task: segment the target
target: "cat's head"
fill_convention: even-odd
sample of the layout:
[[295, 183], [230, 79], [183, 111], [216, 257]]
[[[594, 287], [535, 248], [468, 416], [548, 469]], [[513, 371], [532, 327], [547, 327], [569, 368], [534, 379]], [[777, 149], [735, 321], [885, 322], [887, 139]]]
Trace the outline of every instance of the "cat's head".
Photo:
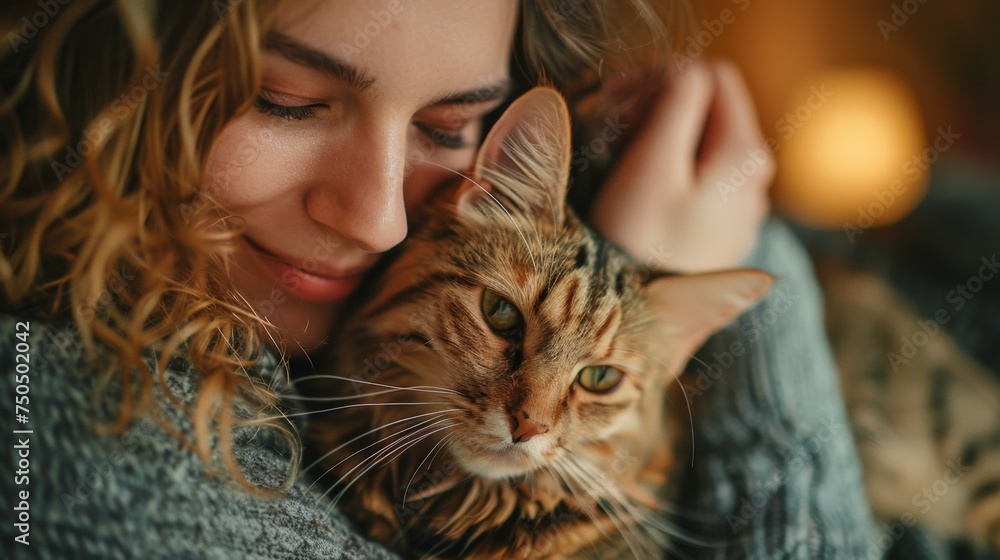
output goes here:
[[[478, 154], [473, 176], [443, 194], [428, 222], [411, 236], [397, 261], [386, 271], [375, 298], [362, 309], [348, 342], [355, 351], [388, 353], [387, 366], [375, 368], [371, 381], [397, 386], [440, 387], [441, 392], [412, 392], [405, 399], [438, 403], [420, 410], [454, 410], [445, 417], [454, 420], [432, 440], [452, 435], [443, 449], [466, 472], [489, 479], [514, 478], [563, 461], [568, 454], [580, 457], [603, 453], [613, 446], [656, 436], [663, 391], [702, 342], [758, 300], [769, 289], [772, 277], [759, 271], [743, 270], [694, 275], [673, 275], [647, 269], [582, 225], [565, 204], [571, 149], [569, 114], [562, 98], [554, 89], [538, 87], [514, 102], [495, 125]], [[413, 408], [404, 408], [399, 417], [415, 413]]]

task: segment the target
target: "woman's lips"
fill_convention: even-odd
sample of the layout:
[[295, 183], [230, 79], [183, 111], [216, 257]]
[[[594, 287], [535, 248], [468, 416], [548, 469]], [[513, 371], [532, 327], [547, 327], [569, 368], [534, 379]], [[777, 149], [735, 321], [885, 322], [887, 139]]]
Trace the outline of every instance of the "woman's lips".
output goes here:
[[288, 260], [264, 249], [252, 241], [245, 238], [249, 247], [268, 274], [288, 294], [298, 299], [319, 303], [325, 303], [341, 301], [354, 292], [370, 266], [358, 267], [341, 272], [333, 272], [325, 270], [308, 271], [294, 265]]

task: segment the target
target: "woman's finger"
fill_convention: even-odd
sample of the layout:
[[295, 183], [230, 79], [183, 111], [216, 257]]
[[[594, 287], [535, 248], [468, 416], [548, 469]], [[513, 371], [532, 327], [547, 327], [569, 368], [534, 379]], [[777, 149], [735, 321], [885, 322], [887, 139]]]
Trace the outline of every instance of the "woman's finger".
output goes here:
[[756, 111], [750, 92], [740, 71], [736, 65], [729, 61], [717, 61], [710, 66], [717, 83], [716, 96], [722, 116], [732, 139], [738, 139], [745, 143], [763, 143], [763, 137], [758, 123]]
[[621, 196], [657, 204], [675, 194], [694, 188], [695, 156], [712, 96], [712, 76], [703, 64], [694, 64], [683, 73], [676, 76], [655, 96], [639, 130], [624, 151], [614, 173], [599, 195], [602, 200], [615, 199]]
[[660, 157], [672, 162], [681, 163], [689, 168], [693, 168], [699, 145], [702, 138], [714, 95], [715, 80], [708, 66], [702, 63], [695, 62], [683, 72], [671, 78], [657, 102], [648, 124], [651, 143], [660, 147]]
[[[715, 87], [703, 144], [698, 158], [697, 173], [700, 179], [717, 179], [735, 164], [738, 168], [744, 160], [752, 159], [758, 169], [755, 173], [760, 183], [768, 183], [773, 175], [773, 163], [769, 154], [765, 149], [765, 142], [757, 121], [756, 112], [746, 85], [738, 69], [730, 62], [721, 61], [712, 64], [710, 70]], [[699, 180], [703, 185], [705, 180]]]

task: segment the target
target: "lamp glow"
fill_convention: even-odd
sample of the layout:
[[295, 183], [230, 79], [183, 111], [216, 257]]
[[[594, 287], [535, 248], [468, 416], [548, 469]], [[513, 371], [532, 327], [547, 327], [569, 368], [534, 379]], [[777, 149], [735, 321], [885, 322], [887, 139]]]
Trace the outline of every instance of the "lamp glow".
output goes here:
[[[775, 201], [794, 218], [806, 224], [819, 227], [854, 226], [864, 228], [894, 223], [910, 212], [920, 201], [926, 189], [927, 177], [926, 166], [913, 165], [912, 161], [924, 151], [927, 141], [915, 96], [903, 80], [886, 71], [869, 69], [855, 69], [826, 72], [816, 76], [793, 98], [788, 115], [797, 126], [788, 128], [778, 158], [778, 182], [775, 189]], [[828, 93], [821, 105], [815, 102], [817, 87]]]

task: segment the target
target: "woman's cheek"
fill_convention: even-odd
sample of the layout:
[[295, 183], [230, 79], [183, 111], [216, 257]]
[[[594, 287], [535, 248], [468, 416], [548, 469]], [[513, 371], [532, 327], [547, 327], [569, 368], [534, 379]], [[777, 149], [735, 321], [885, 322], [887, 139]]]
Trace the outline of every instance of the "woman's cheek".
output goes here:
[[213, 147], [209, 158], [208, 179], [209, 187], [213, 190], [212, 195], [218, 202], [231, 202], [230, 198], [235, 186], [244, 178], [261, 157], [261, 147], [258, 141], [255, 127], [251, 126], [245, 114], [232, 122], [220, 133]]
[[289, 185], [295, 182], [295, 170], [302, 168], [301, 162], [297, 162], [293, 159], [295, 139], [287, 137], [289, 132], [273, 126], [264, 126], [256, 118], [244, 116], [234, 122], [221, 133], [213, 149], [209, 167], [209, 181], [213, 198], [229, 211], [237, 214], [242, 210], [277, 198], [286, 193]]

